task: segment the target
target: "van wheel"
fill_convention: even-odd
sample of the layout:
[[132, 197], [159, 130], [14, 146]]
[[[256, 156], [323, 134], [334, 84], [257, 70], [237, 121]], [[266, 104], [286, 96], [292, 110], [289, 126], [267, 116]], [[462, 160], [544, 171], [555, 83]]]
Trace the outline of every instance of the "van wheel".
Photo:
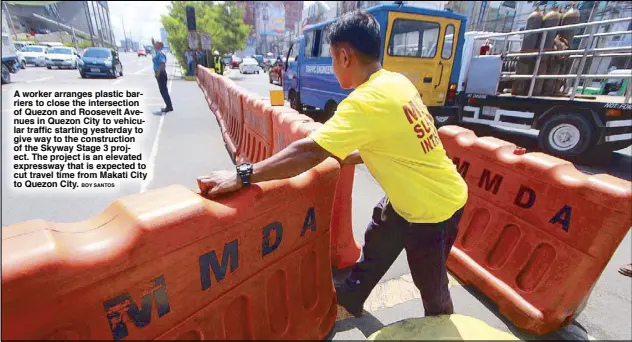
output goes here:
[[554, 116], [544, 123], [538, 135], [538, 143], [541, 149], [548, 153], [558, 156], [565, 157], [576, 157], [585, 153], [591, 146], [595, 135], [592, 123], [586, 118], [579, 114], [563, 113]]
[[290, 103], [291, 108], [299, 112], [299, 114], [302, 110], [302, 106], [300, 100], [300, 94], [293, 89], [291, 89], [288, 95], [288, 99]]
[[333, 101], [329, 101], [326, 105], [323, 114], [323, 123], [324, 123], [330, 119], [334, 115], [337, 108], [337, 104]]
[[438, 128], [443, 126], [456, 124], [458, 122], [457, 117], [453, 116], [434, 116], [435, 126]]

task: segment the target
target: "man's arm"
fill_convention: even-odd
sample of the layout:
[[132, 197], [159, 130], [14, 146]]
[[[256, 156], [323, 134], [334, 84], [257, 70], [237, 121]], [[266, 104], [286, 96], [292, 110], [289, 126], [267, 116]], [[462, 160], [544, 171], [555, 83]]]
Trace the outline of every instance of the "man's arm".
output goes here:
[[[251, 179], [251, 183], [255, 183], [294, 177], [314, 167], [332, 155], [310, 138], [305, 138], [294, 142], [280, 152], [265, 160], [258, 163], [254, 164]], [[201, 192], [211, 197], [224, 193], [235, 191], [242, 187], [241, 181], [238, 177], [235, 171], [224, 171], [222, 172], [215, 172], [208, 176], [198, 178], [198, 182]]]
[[353, 152], [344, 159], [341, 163], [343, 165], [354, 165], [363, 164], [363, 161], [361, 156], [358, 150], [356, 150]]

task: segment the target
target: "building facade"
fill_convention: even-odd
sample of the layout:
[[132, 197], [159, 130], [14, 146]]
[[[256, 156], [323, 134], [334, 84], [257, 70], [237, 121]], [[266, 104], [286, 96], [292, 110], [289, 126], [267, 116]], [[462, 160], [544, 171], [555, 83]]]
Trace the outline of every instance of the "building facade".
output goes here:
[[31, 5], [7, 3], [7, 9], [12, 21], [16, 33], [35, 34], [35, 38], [40, 41], [61, 41], [67, 43], [73, 41], [75, 36], [91, 42], [93, 46], [107, 46], [112, 47], [116, 45], [111, 23], [109, 7], [107, 1], [60, 1], [40, 6], [37, 1]]

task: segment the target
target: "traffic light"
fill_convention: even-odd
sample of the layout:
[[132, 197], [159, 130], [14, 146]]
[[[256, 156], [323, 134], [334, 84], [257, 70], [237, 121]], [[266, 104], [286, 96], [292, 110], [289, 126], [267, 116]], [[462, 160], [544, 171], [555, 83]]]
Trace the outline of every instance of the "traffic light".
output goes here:
[[186, 13], [187, 29], [190, 31], [196, 31], [196, 23], [195, 8], [192, 6], [187, 6], [186, 9]]

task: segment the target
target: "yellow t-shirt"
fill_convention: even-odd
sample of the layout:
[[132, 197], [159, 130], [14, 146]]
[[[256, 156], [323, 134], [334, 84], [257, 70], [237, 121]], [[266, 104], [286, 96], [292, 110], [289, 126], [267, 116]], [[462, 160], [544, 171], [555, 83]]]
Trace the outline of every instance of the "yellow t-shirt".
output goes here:
[[403, 75], [382, 69], [370, 77], [368, 81], [359, 86], [344, 100], [340, 103], [334, 116], [310, 136], [319, 145], [338, 158], [343, 159], [357, 149], [370, 172], [386, 193], [395, 211], [410, 223], [437, 223], [448, 219], [466, 203], [468, 194], [467, 185], [452, 162], [447, 156], [434, 125], [434, 121], [421, 99], [415, 86]]

